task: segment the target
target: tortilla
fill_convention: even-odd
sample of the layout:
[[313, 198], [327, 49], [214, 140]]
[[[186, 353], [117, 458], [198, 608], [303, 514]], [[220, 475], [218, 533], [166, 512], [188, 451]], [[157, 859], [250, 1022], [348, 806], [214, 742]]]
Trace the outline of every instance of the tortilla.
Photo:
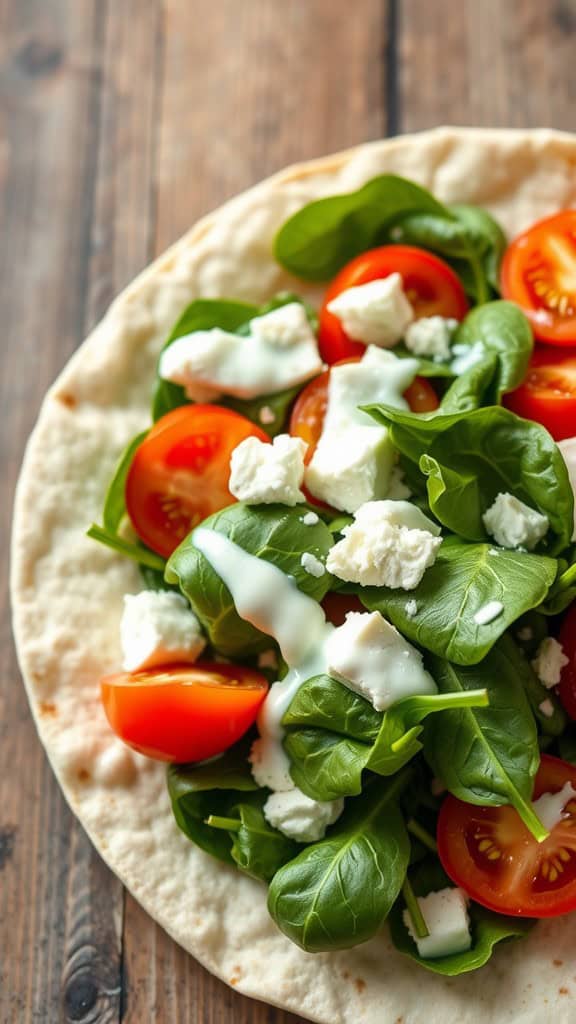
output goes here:
[[157, 353], [174, 321], [192, 298], [221, 296], [259, 302], [287, 286], [314, 300], [319, 292], [291, 279], [271, 259], [271, 240], [281, 223], [303, 204], [318, 197], [353, 189], [380, 172], [397, 172], [429, 187], [440, 200], [476, 203], [489, 208], [510, 235], [561, 207], [576, 206], [576, 136], [547, 131], [446, 129], [365, 145], [344, 153], [288, 169], [238, 197], [204, 219], [130, 285], [72, 359], [48, 393], [27, 450], [17, 493], [13, 540], [12, 596], [19, 658], [37, 728], [65, 796], [103, 858], [154, 919], [209, 970], [240, 991], [327, 1024], [392, 1024], [506, 1022], [569, 1021], [573, 1016], [568, 988], [576, 982], [560, 964], [572, 964], [576, 938], [576, 915], [539, 924], [527, 939], [497, 948], [492, 961], [479, 972], [449, 980], [428, 973], [391, 949], [386, 932], [354, 950], [318, 955], [304, 953], [279, 932], [266, 911], [266, 887], [206, 856], [178, 831], [170, 809], [163, 766], [132, 753], [111, 735], [99, 701], [97, 679], [120, 666], [119, 626], [123, 593], [142, 589], [135, 567], [84, 536], [87, 526], [100, 515], [104, 492], [116, 459], [127, 440], [149, 423], [149, 403]]

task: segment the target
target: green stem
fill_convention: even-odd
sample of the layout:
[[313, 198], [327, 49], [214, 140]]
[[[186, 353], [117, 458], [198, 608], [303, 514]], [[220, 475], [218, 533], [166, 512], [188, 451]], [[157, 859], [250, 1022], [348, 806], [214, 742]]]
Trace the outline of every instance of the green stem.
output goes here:
[[214, 828], [229, 831], [237, 832], [241, 826], [241, 822], [237, 819], [211, 815], [205, 820], [204, 823]]
[[419, 939], [425, 938], [430, 934], [419, 904], [411, 884], [407, 875], [402, 887], [402, 894], [411, 919], [414, 932]]
[[576, 583], [576, 563], [568, 567], [556, 580], [555, 589], [561, 591], [566, 589]]
[[408, 820], [406, 827], [408, 831], [413, 835], [425, 846], [434, 853], [437, 854], [438, 850], [437, 843], [431, 834], [413, 818]]
[[163, 573], [165, 568], [165, 560], [153, 552], [145, 548], [129, 543], [118, 536], [110, 533], [97, 524], [93, 524], [87, 531], [87, 536], [101, 543], [115, 551], [141, 564], [157, 570]]
[[534, 811], [531, 804], [518, 799], [513, 805], [524, 823], [539, 844], [547, 839], [550, 833], [546, 829]]
[[475, 254], [470, 254], [468, 258], [470, 263], [476, 288], [476, 297], [477, 305], [482, 305], [490, 300], [490, 293], [487, 287], [481, 265]]

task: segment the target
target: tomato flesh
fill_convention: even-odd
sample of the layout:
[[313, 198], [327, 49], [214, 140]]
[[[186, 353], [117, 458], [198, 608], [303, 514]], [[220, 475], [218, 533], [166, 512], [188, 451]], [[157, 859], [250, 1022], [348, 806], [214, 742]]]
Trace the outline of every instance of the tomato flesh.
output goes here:
[[341, 270], [328, 287], [319, 316], [319, 349], [323, 360], [330, 364], [355, 356], [361, 356], [366, 349], [365, 345], [349, 337], [344, 330], [340, 321], [327, 307], [336, 296], [348, 289], [378, 279], [385, 278], [396, 271], [401, 275], [405, 292], [413, 307], [417, 318], [438, 315], [449, 318], [462, 319], [467, 313], [469, 306], [462, 284], [452, 269], [442, 260], [425, 250], [410, 246], [398, 245], [389, 245], [367, 251], [351, 261]]
[[530, 320], [536, 337], [543, 342], [555, 345], [576, 345], [576, 210], [567, 210], [543, 219], [513, 240], [504, 255], [501, 272], [502, 296], [517, 303]]
[[242, 441], [251, 435], [266, 443], [271, 440], [266, 433], [246, 418], [231, 410], [216, 406], [196, 404], [175, 409], [159, 420], [136, 451], [126, 482], [126, 502], [128, 514], [136, 532], [146, 545], [167, 558], [197, 524], [213, 513], [231, 504], [236, 500], [229, 490], [230, 458], [232, 451]]
[[[450, 794], [444, 801], [439, 815], [437, 834], [439, 857], [446, 873], [477, 902], [500, 913], [540, 918], [558, 916], [576, 908], [576, 798], [565, 804], [563, 820], [555, 826], [546, 840], [538, 844], [512, 806], [480, 807], [465, 803]], [[576, 766], [544, 754], [535, 780], [534, 799], [545, 793], [559, 792], [567, 781], [576, 789]]]
[[555, 440], [560, 440], [574, 436], [576, 432], [576, 349], [554, 349], [549, 346], [537, 346], [533, 353], [525, 379], [518, 388], [504, 396], [503, 404], [518, 415], [538, 422], [545, 426]]
[[132, 748], [154, 759], [180, 763], [200, 761], [220, 753], [236, 742], [251, 726], [266, 695], [268, 685], [264, 676], [252, 670], [223, 663], [205, 663], [196, 665], [182, 665], [106, 676], [101, 681], [101, 697], [108, 720], [115, 734]]
[[[328, 401], [330, 369], [309, 382], [297, 398], [292, 410], [289, 429], [291, 435], [301, 437], [309, 446], [304, 460], [308, 464], [312, 458], [322, 432]], [[405, 391], [404, 396], [413, 412], [429, 412], [438, 408], [439, 402], [434, 390], [426, 379], [417, 377]], [[358, 362], [361, 357], [341, 360], [341, 363]]]
[[576, 721], [576, 604], [573, 604], [567, 612], [562, 623], [558, 639], [568, 660], [568, 664], [563, 667], [559, 687], [559, 696], [563, 706], [572, 719]]

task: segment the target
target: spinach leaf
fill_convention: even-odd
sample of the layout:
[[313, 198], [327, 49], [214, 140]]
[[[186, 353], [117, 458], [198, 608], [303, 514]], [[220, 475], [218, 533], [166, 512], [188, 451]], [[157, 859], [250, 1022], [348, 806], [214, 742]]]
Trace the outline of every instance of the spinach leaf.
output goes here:
[[561, 737], [557, 740], [558, 756], [576, 766], [576, 727], [574, 723], [571, 723]]
[[450, 211], [466, 229], [475, 250], [480, 252], [485, 276], [487, 281], [494, 291], [498, 294], [500, 287], [500, 265], [507, 243], [506, 237], [499, 225], [487, 211], [479, 207], [466, 204], [449, 204]]
[[[195, 299], [185, 310], [175, 325], [163, 347], [163, 351], [179, 338], [195, 331], [212, 329], [218, 327], [224, 330], [234, 332], [251, 318], [257, 315], [257, 307], [246, 303], [215, 299]], [[152, 407], [152, 417], [154, 422], [173, 409], [189, 402], [183, 387], [164, 380], [158, 376]]]
[[227, 817], [234, 816], [235, 806], [240, 802], [261, 799], [258, 787], [251, 775], [247, 759], [248, 751], [247, 742], [242, 742], [219, 757], [201, 765], [170, 765], [167, 774], [168, 789], [176, 822], [185, 835], [206, 852], [233, 866], [236, 862], [232, 855], [233, 837], [230, 832], [209, 826], [205, 821], [212, 815]]
[[258, 879], [269, 882], [281, 866], [295, 857], [301, 848], [300, 845], [269, 825], [263, 813], [262, 807], [268, 796], [267, 791], [261, 796], [259, 805], [243, 802], [235, 805], [234, 810], [239, 816], [239, 824], [231, 829], [232, 838], [231, 855], [237, 866], [246, 873]]
[[[547, 736], [556, 737], [560, 736], [566, 727], [567, 721], [567, 716], [553, 690], [548, 690], [540, 681], [527, 657], [508, 631], [499, 642], [499, 648], [502, 654], [508, 661], [511, 670], [522, 683], [533, 714], [543, 734]], [[543, 702], [549, 702], [552, 707], [552, 713], [549, 717], [542, 711], [541, 706]]]
[[[432, 456], [442, 469], [446, 468], [459, 475], [475, 475], [478, 482], [476, 506], [478, 521], [500, 492], [511, 493], [549, 518], [550, 530], [539, 546], [554, 555], [569, 544], [573, 529], [573, 495], [566, 466], [559, 449], [543, 426], [523, 419], [506, 409], [490, 407], [459, 414], [439, 415], [404, 412], [387, 406], [368, 406], [363, 409], [389, 428], [392, 442], [406, 457], [419, 464], [422, 455]], [[442, 505], [442, 519], [431, 503], [432, 510], [448, 529], [471, 540], [483, 540], [487, 534], [469, 530], [470, 510], [463, 516], [459, 506], [445, 500]]]
[[[310, 552], [324, 562], [333, 541], [330, 531], [322, 520], [311, 526], [303, 525], [301, 507], [290, 508], [283, 505], [254, 506], [236, 503], [207, 518], [202, 526], [223, 534], [250, 554], [268, 561], [285, 573], [293, 577], [297, 586], [307, 595], [320, 601], [330, 587], [331, 578], [328, 572], [318, 578], [307, 573], [301, 564], [301, 554]], [[230, 592], [208, 561], [194, 546], [192, 532], [175, 551], [167, 564], [165, 577], [168, 583], [178, 583], [204, 628], [212, 645], [222, 654], [228, 656], [242, 656], [258, 652], [270, 646], [270, 639], [238, 615]]]
[[533, 811], [531, 803], [533, 780], [539, 765], [539, 753], [537, 731], [522, 681], [517, 674], [515, 660], [510, 658], [510, 645], [501, 642], [494, 647], [481, 664], [471, 667], [457, 666], [437, 657], [430, 657], [429, 665], [441, 693], [460, 693], [483, 688], [488, 690], [490, 706], [483, 708], [462, 708], [446, 711], [442, 716], [427, 723], [424, 730], [424, 754], [433, 771], [442, 781], [449, 791], [463, 801], [482, 806], [512, 805], [535, 837], [540, 841], [546, 837], [547, 832]]
[[423, 748], [418, 738], [422, 731], [422, 722], [428, 715], [457, 706], [481, 706], [487, 703], [486, 692], [408, 697], [397, 701], [383, 715], [375, 710], [369, 702], [329, 676], [321, 675], [308, 680], [300, 687], [283, 718], [283, 725], [287, 731], [284, 746], [291, 760], [291, 774], [296, 785], [311, 797], [318, 800], [332, 800], [340, 796], [357, 795], [362, 791], [362, 772], [367, 769], [384, 776], [393, 775], [401, 769]]
[[241, 399], [230, 397], [220, 400], [221, 404], [241, 414], [256, 424], [271, 437], [275, 437], [284, 429], [291, 406], [303, 387], [299, 385], [276, 394], [249, 399]]
[[[416, 945], [404, 923], [403, 917], [404, 905], [402, 899], [398, 899], [390, 913], [388, 923], [391, 939], [397, 949], [431, 972], [449, 977], [457, 976], [477, 969], [489, 961], [496, 943], [510, 939], [523, 937], [536, 923], [528, 919], [509, 917], [495, 913], [471, 901], [469, 909], [472, 939], [472, 945], [469, 950], [437, 958], [424, 958], [420, 956]], [[431, 884], [418, 884], [418, 871], [414, 880], [414, 888], [417, 896], [424, 896], [433, 891], [437, 891], [452, 884], [442, 871], [437, 871], [438, 878]]]
[[[370, 611], [379, 610], [409, 639], [437, 655], [459, 664], [468, 665], [481, 661], [501, 634], [523, 613], [540, 604], [555, 576], [555, 559], [499, 549], [496, 555], [488, 544], [464, 544], [455, 539], [446, 540], [440, 548], [434, 565], [427, 570], [421, 582], [410, 594], [417, 604], [416, 614], [409, 616], [406, 610], [406, 592], [382, 587], [356, 588], [360, 600]], [[490, 601], [502, 602], [502, 612], [490, 622], [482, 625], [475, 622], [474, 616]]]
[[467, 371], [456, 378], [444, 394], [441, 401], [438, 415], [464, 413], [480, 407], [486, 403], [486, 398], [490, 389], [498, 367], [498, 358], [495, 353], [488, 353]]
[[470, 312], [458, 327], [454, 339], [454, 344], [472, 346], [481, 344], [488, 354], [493, 353], [498, 357], [497, 370], [489, 393], [486, 397], [486, 404], [498, 404], [504, 394], [519, 386], [526, 374], [533, 347], [533, 336], [529, 322], [518, 306], [511, 302], [500, 300], [480, 306]]
[[332, 196], [309, 203], [285, 222], [275, 239], [274, 254], [278, 262], [295, 276], [312, 281], [328, 281], [351, 259], [382, 241], [387, 228], [408, 214], [429, 213], [452, 220], [452, 215], [428, 191], [405, 179], [394, 175], [382, 175], [373, 179], [355, 192]]
[[124, 555], [142, 566], [146, 566], [163, 573], [166, 562], [162, 557], [139, 543], [132, 543], [125, 540], [116, 533], [111, 532], [96, 524], [92, 524], [86, 532], [87, 536], [101, 543], [120, 554]]
[[126, 480], [135, 452], [147, 435], [148, 430], [142, 432], [130, 441], [120, 458], [106, 493], [103, 514], [103, 526], [109, 533], [116, 533], [126, 513], [125, 494], [125, 488]]
[[[576, 599], [576, 561], [572, 561], [574, 562], [562, 570], [558, 575], [547, 597], [538, 610], [543, 614], [549, 616], [553, 616], [563, 613]], [[572, 550], [572, 558], [575, 554]]]
[[401, 772], [386, 786], [379, 784], [370, 786], [363, 795], [349, 804], [339, 820], [324, 839], [308, 846], [293, 860], [284, 865], [273, 878], [269, 889], [268, 910], [280, 929], [300, 947], [311, 952], [349, 948], [368, 939], [377, 932], [397, 897], [405, 877], [410, 853], [410, 844], [397, 802], [408, 776]]

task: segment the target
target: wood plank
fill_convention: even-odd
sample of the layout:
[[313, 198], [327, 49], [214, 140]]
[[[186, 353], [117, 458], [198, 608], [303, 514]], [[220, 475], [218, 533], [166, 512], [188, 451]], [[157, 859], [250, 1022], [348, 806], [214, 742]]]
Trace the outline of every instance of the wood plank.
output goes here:
[[201, 0], [192, 6], [188, 0], [165, 0], [164, 65], [157, 178], [158, 218], [156, 228], [156, 250], [161, 251], [199, 217], [224, 200], [287, 164], [321, 155], [381, 136], [387, 127], [384, 100], [385, 71], [382, 56], [386, 47], [387, 5], [383, 0], [357, 0], [352, 18], [348, 0], [285, 0], [282, 4], [261, 0], [218, 0]]
[[447, 0], [403, 0], [400, 7], [398, 47], [399, 80], [398, 93], [400, 127], [401, 131], [413, 131], [448, 123], [511, 127], [545, 126], [573, 130], [576, 95], [576, 78], [573, 67], [576, 36], [576, 0], [557, 0], [546, 5], [539, 0], [524, 0], [520, 3], [503, 3], [499, 0], [463, 0], [457, 5]]
[[[4, 147], [0, 149], [0, 203], [4, 235], [11, 243], [0, 252], [0, 304], [4, 312], [0, 383], [3, 411], [12, 427], [0, 435], [2, 536], [8, 536], [11, 498], [24, 442], [46, 387], [113, 295], [151, 258], [151, 174], [156, 77], [153, 72], [158, 11], [156, 0], [110, 6], [96, 0], [18, 0], [0, 9], [0, 98], [2, 105]], [[95, 1024], [120, 1020], [121, 1007], [123, 888], [101, 861], [64, 802], [36, 738], [12, 653], [6, 595], [1, 593], [2, 635], [0, 690], [0, 948], [0, 1021], [89, 1021]], [[26, 766], [18, 778], [10, 778], [10, 765]], [[7, 546], [2, 544], [0, 570], [5, 577]]]

